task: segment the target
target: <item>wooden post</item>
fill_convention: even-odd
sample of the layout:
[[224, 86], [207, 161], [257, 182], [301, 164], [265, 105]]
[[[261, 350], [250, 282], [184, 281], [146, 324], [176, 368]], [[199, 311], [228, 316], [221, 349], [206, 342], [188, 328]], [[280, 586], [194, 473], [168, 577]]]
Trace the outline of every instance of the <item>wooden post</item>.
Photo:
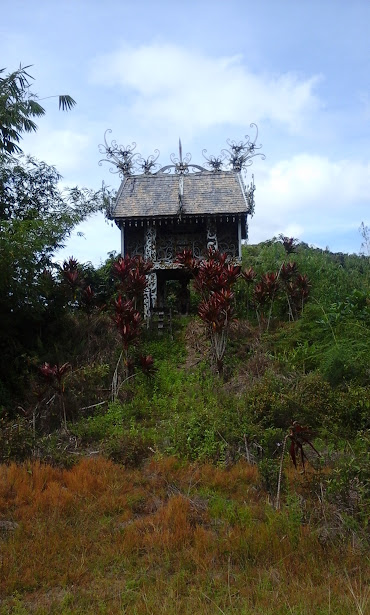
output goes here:
[[241, 261], [242, 257], [242, 253], [241, 238], [241, 220], [239, 217], [238, 224], [238, 252], [239, 258]]
[[125, 229], [123, 224], [121, 224], [121, 256], [124, 257], [125, 255]]

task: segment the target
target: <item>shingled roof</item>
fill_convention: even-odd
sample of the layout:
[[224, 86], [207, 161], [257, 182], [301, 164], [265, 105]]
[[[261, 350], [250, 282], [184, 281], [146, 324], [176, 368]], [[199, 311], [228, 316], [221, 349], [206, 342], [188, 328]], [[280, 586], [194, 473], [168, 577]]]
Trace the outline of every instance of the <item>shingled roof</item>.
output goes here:
[[[232, 171], [222, 171], [220, 172], [209, 172], [191, 173], [181, 176], [183, 183], [182, 214], [194, 216], [229, 214], [247, 214], [248, 208], [244, 186], [239, 173]], [[179, 175], [163, 173], [154, 174], [129, 176], [123, 180], [117, 196], [117, 202], [113, 215], [114, 219], [172, 217], [178, 215], [179, 205]]]

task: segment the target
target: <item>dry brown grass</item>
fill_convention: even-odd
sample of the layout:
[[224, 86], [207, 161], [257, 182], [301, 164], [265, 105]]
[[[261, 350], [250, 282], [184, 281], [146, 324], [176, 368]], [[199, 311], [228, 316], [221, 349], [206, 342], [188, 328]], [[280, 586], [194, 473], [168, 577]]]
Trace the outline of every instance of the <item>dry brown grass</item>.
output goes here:
[[[37, 462], [0, 467], [0, 518], [17, 523], [17, 529], [2, 532], [0, 539], [1, 558], [0, 571], [0, 614], [49, 613], [68, 614], [117, 613], [138, 614], [261, 614], [348, 615], [357, 611], [350, 587], [354, 590], [365, 615], [367, 606], [360, 589], [366, 587], [367, 563], [364, 554], [350, 543], [321, 545], [311, 525], [297, 525], [288, 509], [276, 512], [266, 503], [266, 496], [260, 489], [256, 467], [241, 463], [226, 470], [207, 465], [184, 465], [174, 458], [152, 459], [143, 470], [129, 470], [101, 458], [83, 460], [70, 470], [57, 469]], [[288, 480], [300, 491], [308, 479], [291, 473]]]

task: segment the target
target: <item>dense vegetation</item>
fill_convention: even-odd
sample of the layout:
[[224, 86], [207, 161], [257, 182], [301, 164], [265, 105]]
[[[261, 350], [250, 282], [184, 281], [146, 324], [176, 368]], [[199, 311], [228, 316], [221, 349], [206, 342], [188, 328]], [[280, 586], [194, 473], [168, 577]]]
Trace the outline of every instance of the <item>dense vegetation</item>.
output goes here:
[[[37, 439], [60, 427], [59, 395], [52, 377], [41, 366], [68, 366], [62, 377], [68, 427], [82, 441], [105, 440], [111, 435], [124, 435], [128, 427], [149, 438], [156, 449], [214, 461], [236, 457], [246, 434], [257, 446], [265, 447], [266, 432], [276, 431], [277, 442], [294, 420], [307, 424], [325, 441], [351, 440], [368, 428], [369, 326], [370, 310], [368, 294], [369, 262], [365, 256], [331, 254], [299, 244], [293, 260], [309, 279], [310, 296], [293, 321], [289, 315], [285, 292], [276, 293], [272, 302], [267, 302], [264, 316], [245, 281], [241, 277], [234, 288], [234, 321], [230, 319], [224, 371], [221, 378], [212, 364], [211, 346], [202, 323], [197, 317], [197, 296], [192, 297], [194, 315], [173, 318], [172, 331], [160, 336], [139, 320], [134, 334], [128, 337], [127, 347], [132, 343], [128, 365], [118, 366], [127, 382], [123, 382], [115, 401], [111, 401], [111, 384], [122, 346], [122, 332], [116, 328], [119, 281], [114, 275], [114, 257], [98, 269], [80, 265], [71, 258], [56, 275], [43, 269], [42, 276], [46, 289], [27, 303], [23, 298], [18, 311], [13, 307], [9, 318], [18, 321], [11, 331], [12, 341], [3, 351], [1, 400], [3, 420], [18, 421], [18, 428], [26, 430], [19, 443], [26, 449], [19, 456], [29, 454]], [[275, 240], [261, 245], [245, 247], [243, 251], [244, 267], [253, 267], [256, 275], [255, 286], [263, 272], [278, 270], [286, 257], [281, 241]], [[208, 438], [195, 443], [188, 432], [194, 419], [203, 429], [209, 426]], [[142, 374], [135, 368], [147, 357], [153, 357], [153, 365]], [[3, 448], [3, 459], [16, 453], [9, 435], [8, 450]], [[16, 349], [17, 362], [8, 360]], [[170, 436], [179, 426], [180, 434]]]
[[[369, 434], [370, 266], [368, 255], [332, 254], [283, 237], [259, 245], [244, 247], [242, 269], [228, 268], [221, 255], [213, 254], [202, 270], [187, 254], [179, 255], [194, 277], [190, 316], [175, 314], [179, 298], [176, 282], [167, 287], [174, 313], [171, 325], [162, 335], [142, 321], [140, 295], [150, 265], [137, 260], [110, 258], [98, 269], [71, 258], [58, 268], [52, 257], [78, 221], [103, 206], [107, 195], [76, 189], [61, 194], [56, 170], [34, 160], [14, 157], [23, 130], [34, 129], [26, 120], [40, 114], [21, 69], [0, 81], [0, 252], [1, 353], [0, 362], [0, 615], [119, 613], [205, 613], [364, 615], [369, 603], [368, 516], [370, 484]], [[304, 428], [304, 439], [294, 441], [294, 422]], [[299, 442], [306, 456], [305, 473], [301, 461]], [[369, 229], [362, 227], [365, 240]]]

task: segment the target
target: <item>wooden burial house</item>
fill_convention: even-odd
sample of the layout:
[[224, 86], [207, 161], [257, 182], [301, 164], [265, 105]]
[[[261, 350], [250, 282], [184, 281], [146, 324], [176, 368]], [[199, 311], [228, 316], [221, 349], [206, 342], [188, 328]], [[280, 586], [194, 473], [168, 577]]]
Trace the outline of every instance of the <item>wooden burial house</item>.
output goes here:
[[[136, 144], [123, 148], [114, 141], [109, 145], [106, 140], [100, 151], [107, 156], [103, 159], [113, 163], [123, 178], [111, 214], [121, 231], [121, 255], [140, 255], [152, 261], [154, 265], [144, 297], [145, 316], [149, 316], [153, 308], [163, 308], [166, 304], [166, 283], [170, 280], [179, 280], [182, 287], [182, 296], [186, 297], [189, 278], [185, 271], [176, 263], [176, 256], [185, 249], [191, 249], [195, 258], [205, 258], [210, 247], [228, 254], [231, 260], [236, 263], [241, 261], [241, 241], [247, 238], [247, 217], [254, 212], [254, 180], [248, 187], [244, 184], [242, 173], [252, 162], [253, 157], [260, 154], [256, 145], [257, 131], [253, 142], [248, 136], [241, 142], [227, 141], [228, 148], [222, 150], [219, 157], [207, 156], [204, 149], [205, 166], [191, 163], [190, 153], [183, 157], [180, 140], [178, 157], [171, 155], [171, 163], [158, 169], [159, 151], [145, 160], [135, 152]], [[185, 311], [186, 300], [182, 300], [182, 306]]]

